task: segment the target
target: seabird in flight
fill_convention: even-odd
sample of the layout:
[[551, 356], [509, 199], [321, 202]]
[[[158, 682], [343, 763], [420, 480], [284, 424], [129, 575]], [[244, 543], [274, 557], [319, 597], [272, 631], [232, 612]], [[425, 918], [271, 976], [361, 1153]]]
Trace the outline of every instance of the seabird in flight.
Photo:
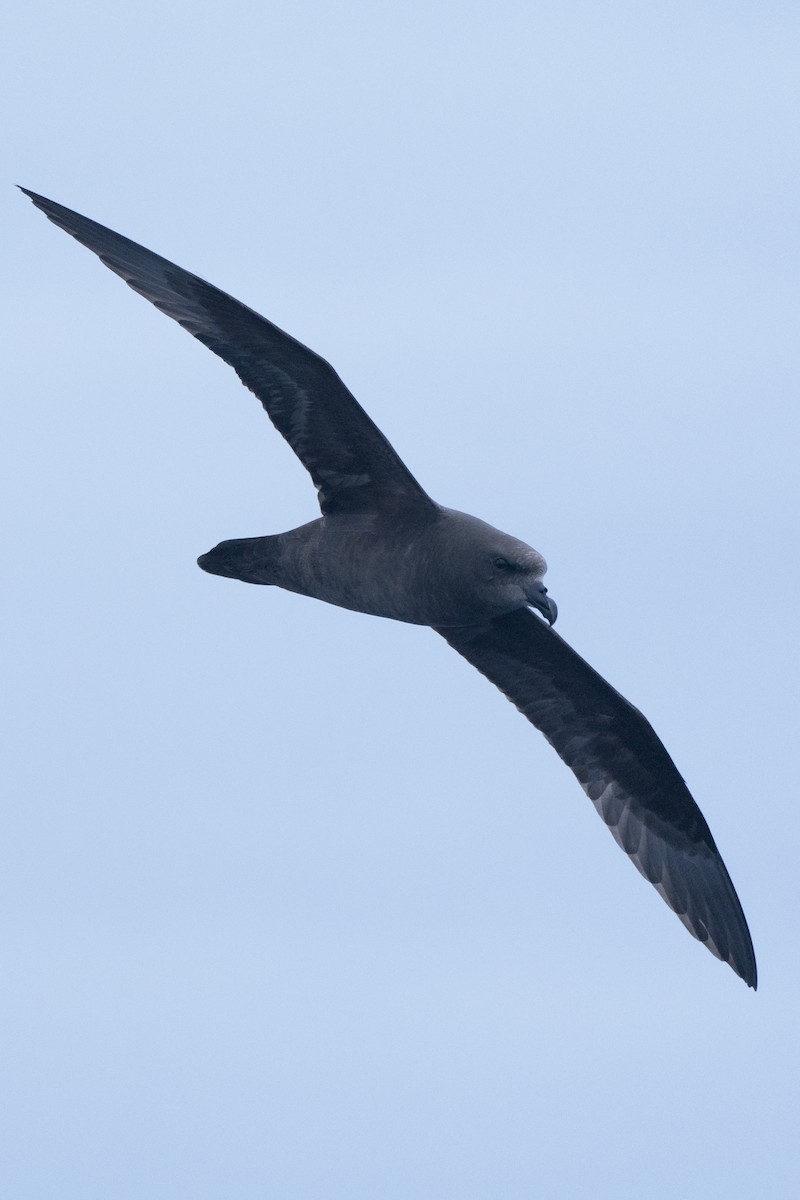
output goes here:
[[755, 955], [743, 911], [710, 829], [667, 751], [644, 716], [602, 678], [551, 627], [558, 611], [544, 584], [545, 561], [535, 549], [473, 517], [441, 506], [429, 497], [327, 362], [264, 318], [215, 287], [126, 238], [54, 202], [22, 189], [49, 219], [95, 253], [105, 265], [234, 368], [307, 469], [318, 492], [322, 517], [283, 534], [224, 541], [197, 560], [204, 571], [257, 584], [271, 584], [350, 609], [431, 627], [507, 696], [543, 735], [572, 770], [616, 840], [692, 934], [755, 989], [757, 980]]

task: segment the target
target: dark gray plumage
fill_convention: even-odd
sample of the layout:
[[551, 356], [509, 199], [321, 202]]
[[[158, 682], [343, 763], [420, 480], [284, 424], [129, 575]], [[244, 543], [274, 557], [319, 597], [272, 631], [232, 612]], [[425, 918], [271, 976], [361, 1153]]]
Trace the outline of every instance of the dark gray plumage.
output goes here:
[[260, 584], [272, 584], [354, 610], [430, 626], [490, 680], [538, 727], [576, 776], [618, 842], [695, 936], [755, 989], [756, 961], [743, 910], [708, 826], [662, 743], [642, 714], [611, 687], [530, 609], [536, 608], [552, 626], [557, 612], [542, 581], [547, 566], [536, 550], [474, 518], [439, 506], [426, 494], [330, 366], [317, 355], [227, 294], [111, 230], [22, 188], [48, 218], [90, 249], [114, 272], [233, 367], [303, 463], [318, 490], [322, 518], [281, 535], [225, 541], [198, 560], [205, 571]]

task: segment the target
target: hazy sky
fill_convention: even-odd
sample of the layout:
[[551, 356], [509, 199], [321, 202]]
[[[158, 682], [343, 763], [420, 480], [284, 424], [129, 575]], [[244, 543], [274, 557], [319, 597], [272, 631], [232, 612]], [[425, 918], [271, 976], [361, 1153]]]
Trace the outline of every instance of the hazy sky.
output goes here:
[[[1, 40], [4, 387], [2, 454], [5, 781], [0, 881], [2, 1192], [15, 1200], [521, 1200], [797, 1196], [798, 1008], [798, 287], [800, 11], [795, 3], [417, 3], [139, 3], [126, 17], [94, 0], [67, 6], [32, 2], [6, 17]], [[708, 818], [748, 915], [761, 971], [757, 995], [695, 942], [621, 854], [566, 767], [504, 698], [432, 633], [203, 575], [194, 559], [222, 538], [282, 531], [317, 515], [308, 476], [231, 371], [130, 291], [13, 190], [17, 181], [92, 216], [221, 285], [327, 357], [437, 500], [470, 511], [531, 543], [547, 557], [561, 634], [650, 717]]]

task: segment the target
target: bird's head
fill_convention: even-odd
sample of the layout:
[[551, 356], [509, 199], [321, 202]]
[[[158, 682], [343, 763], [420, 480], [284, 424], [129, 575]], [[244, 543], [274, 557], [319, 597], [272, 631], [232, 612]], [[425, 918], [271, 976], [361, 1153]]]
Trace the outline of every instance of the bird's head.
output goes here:
[[525, 543], [473, 517], [447, 509], [445, 539], [444, 568], [465, 604], [473, 613], [488, 617], [494, 617], [524, 607], [535, 608], [552, 626], [557, 616], [557, 606], [550, 598], [543, 580], [547, 567], [542, 555]]
[[485, 549], [481, 556], [481, 576], [489, 602], [507, 612], [528, 605], [541, 613], [552, 627], [557, 617], [557, 606], [549, 596], [542, 577], [546, 570], [546, 563], [540, 554], [525, 544], [503, 534], [503, 545], [496, 544]]

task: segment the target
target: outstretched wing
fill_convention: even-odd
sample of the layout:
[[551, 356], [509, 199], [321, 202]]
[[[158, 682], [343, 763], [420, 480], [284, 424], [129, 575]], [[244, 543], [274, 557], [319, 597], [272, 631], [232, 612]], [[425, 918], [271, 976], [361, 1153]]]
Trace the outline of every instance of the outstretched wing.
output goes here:
[[325, 360], [226, 293], [130, 240], [81, 215], [23, 188], [24, 192], [49, 219], [99, 256], [105, 265], [234, 368], [244, 384], [258, 397], [272, 421], [308, 470], [318, 491], [322, 513], [392, 511], [435, 507], [382, 434]]
[[544, 735], [578, 779], [618, 843], [692, 933], [755, 989], [757, 980], [755, 956], [746, 920], [732, 883], [704, 817], [659, 738], [644, 717], [533, 613], [523, 608], [482, 626], [437, 629], [447, 642], [497, 686]]

